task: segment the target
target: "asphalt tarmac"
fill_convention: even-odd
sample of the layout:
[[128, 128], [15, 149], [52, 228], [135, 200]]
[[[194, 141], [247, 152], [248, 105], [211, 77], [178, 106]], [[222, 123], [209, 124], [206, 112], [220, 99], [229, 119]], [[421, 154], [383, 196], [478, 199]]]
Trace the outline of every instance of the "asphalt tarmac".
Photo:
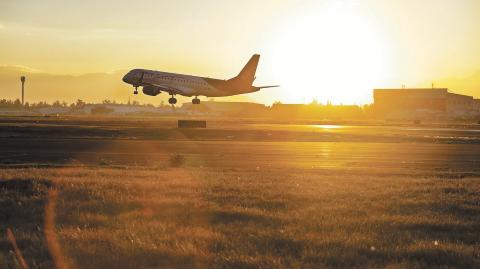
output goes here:
[[187, 167], [203, 169], [213, 168], [228, 169], [339, 169], [343, 170], [370, 169], [391, 173], [438, 173], [464, 175], [480, 173], [480, 128], [476, 126], [439, 126], [331, 125], [312, 125], [212, 122], [207, 129], [177, 129], [173, 121], [123, 120], [110, 121], [104, 120], [79, 120], [44, 121], [26, 119], [21, 121], [0, 121], [0, 167], [49, 166], [100, 166], [125, 167], [138, 166], [162, 169], [168, 167], [168, 163], [172, 156], [181, 155]]

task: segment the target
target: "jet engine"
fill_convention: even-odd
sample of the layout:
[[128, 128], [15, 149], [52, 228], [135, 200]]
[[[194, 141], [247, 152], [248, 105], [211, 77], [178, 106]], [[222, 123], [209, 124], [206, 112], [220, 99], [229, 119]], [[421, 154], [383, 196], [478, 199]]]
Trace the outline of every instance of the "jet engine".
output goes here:
[[144, 86], [143, 89], [143, 93], [146, 95], [152, 96], [156, 96], [161, 93], [161, 92], [160, 88], [153, 86]]

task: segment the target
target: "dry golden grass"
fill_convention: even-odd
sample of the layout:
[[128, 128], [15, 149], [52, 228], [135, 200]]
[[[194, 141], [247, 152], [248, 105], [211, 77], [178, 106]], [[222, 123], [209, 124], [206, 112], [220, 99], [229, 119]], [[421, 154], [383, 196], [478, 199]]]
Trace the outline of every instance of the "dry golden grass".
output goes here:
[[[11, 227], [25, 258], [31, 268], [53, 268], [53, 262], [45, 238], [44, 220], [49, 188], [57, 189], [55, 220], [56, 236], [61, 247], [62, 257], [70, 268], [320, 268], [325, 267], [346, 268], [474, 268], [480, 266], [480, 178], [453, 178], [441, 176], [395, 175], [373, 169], [357, 171], [272, 167], [255, 170], [239, 167], [235, 169], [202, 169], [187, 167], [162, 170], [142, 168], [130, 169], [92, 168], [20, 169], [5, 169], [0, 171], [0, 195], [1, 230]], [[7, 241], [2, 237], [0, 248], [0, 263], [2, 268], [17, 268], [14, 257], [10, 254]]]

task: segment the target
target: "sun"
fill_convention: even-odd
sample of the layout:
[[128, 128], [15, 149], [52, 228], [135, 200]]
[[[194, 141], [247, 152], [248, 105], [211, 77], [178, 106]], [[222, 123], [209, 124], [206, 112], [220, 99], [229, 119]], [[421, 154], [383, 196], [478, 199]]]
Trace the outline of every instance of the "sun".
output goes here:
[[365, 16], [351, 8], [333, 7], [323, 7], [298, 17], [281, 28], [273, 46], [274, 50], [274, 59], [276, 59], [274, 75], [282, 86], [282, 101], [292, 103], [305, 103], [314, 100], [323, 103], [330, 102], [336, 104], [362, 104], [370, 102], [372, 89], [383, 82], [387, 73], [388, 55], [386, 43], [382, 35]]

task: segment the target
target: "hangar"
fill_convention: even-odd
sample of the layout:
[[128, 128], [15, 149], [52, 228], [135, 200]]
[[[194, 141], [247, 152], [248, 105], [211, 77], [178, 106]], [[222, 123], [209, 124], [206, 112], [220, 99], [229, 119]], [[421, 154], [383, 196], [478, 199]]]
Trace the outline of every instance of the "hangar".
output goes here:
[[463, 95], [449, 92], [448, 88], [403, 88], [401, 89], [374, 89], [374, 106], [377, 111], [387, 115], [391, 113], [406, 112], [424, 112], [441, 113], [450, 116], [466, 116], [478, 114], [480, 112], [479, 108], [480, 104], [478, 99], [475, 99], [471, 96]]

